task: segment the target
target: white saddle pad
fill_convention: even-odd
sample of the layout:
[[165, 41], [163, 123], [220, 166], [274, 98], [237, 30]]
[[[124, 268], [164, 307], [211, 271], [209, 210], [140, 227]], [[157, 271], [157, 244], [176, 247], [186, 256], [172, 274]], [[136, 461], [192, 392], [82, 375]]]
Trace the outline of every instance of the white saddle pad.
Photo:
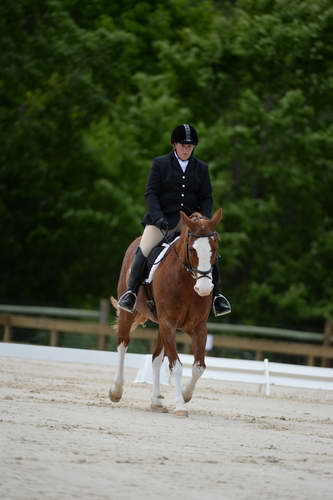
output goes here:
[[148, 278], [144, 281], [145, 284], [149, 284], [153, 281], [153, 277], [155, 272], [167, 251], [180, 237], [181, 236], [177, 236], [170, 244], [166, 243], [163, 243], [162, 246], [165, 247], [158, 255], [152, 267], [151, 268]]

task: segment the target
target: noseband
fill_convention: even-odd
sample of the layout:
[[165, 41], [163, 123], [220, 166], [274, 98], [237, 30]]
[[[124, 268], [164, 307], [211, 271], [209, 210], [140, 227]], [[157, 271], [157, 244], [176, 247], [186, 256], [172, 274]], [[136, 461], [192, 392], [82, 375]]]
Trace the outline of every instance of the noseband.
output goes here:
[[186, 243], [186, 260], [188, 261], [183, 263], [183, 266], [186, 271], [190, 272], [194, 279], [198, 280], [202, 278], [207, 278], [212, 280], [212, 265], [208, 271], [203, 271], [191, 265], [189, 250], [189, 243], [188, 238], [192, 237], [197, 239], [206, 237], [211, 238], [211, 237], [218, 238], [218, 234], [215, 230], [214, 232], [210, 232], [205, 234], [196, 234], [188, 231], [188, 236]]

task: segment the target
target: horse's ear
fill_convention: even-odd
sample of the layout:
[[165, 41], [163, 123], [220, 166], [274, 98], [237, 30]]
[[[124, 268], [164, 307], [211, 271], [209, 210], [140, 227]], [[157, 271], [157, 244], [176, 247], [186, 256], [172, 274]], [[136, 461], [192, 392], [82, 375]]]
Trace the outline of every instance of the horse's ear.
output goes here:
[[220, 209], [217, 209], [212, 218], [210, 222], [212, 223], [213, 227], [214, 227], [221, 221], [222, 217], [222, 208], [218, 208]]
[[190, 220], [188, 216], [182, 211], [180, 211], [180, 216], [182, 220], [183, 223], [187, 225], [188, 225], [188, 223]]
[[182, 211], [180, 211], [180, 216], [183, 223], [191, 229], [192, 229], [193, 221]]

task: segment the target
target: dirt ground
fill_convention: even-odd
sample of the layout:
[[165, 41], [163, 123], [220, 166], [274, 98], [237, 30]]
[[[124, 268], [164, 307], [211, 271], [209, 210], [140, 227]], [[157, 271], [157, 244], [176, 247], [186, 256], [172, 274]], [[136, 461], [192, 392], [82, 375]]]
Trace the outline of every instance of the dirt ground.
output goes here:
[[[267, 397], [258, 392], [258, 386], [250, 384], [237, 384], [205, 379], [199, 381], [193, 400], [189, 403], [190, 417], [180, 419], [170, 414], [153, 413], [149, 410], [151, 385], [133, 383], [135, 370], [126, 369], [127, 384], [123, 400], [115, 405], [108, 400], [108, 391], [115, 368], [104, 366], [22, 360], [2, 357], [0, 361], [0, 494], [1, 500], [118, 499], [166, 499], [172, 497], [187, 499], [260, 500], [265, 499], [333, 500], [333, 392], [292, 389], [272, 387], [272, 395]], [[173, 386], [162, 386], [166, 404], [172, 411], [174, 399]]]

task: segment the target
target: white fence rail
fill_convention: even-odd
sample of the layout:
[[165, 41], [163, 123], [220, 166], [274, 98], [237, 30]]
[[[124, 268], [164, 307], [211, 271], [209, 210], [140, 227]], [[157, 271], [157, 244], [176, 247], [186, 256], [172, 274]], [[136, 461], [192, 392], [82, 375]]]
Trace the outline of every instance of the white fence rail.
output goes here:
[[[57, 347], [23, 344], [8, 343], [0, 342], [0, 357], [14, 357], [39, 361], [71, 362], [72, 363], [84, 363], [102, 365], [108, 365], [115, 366], [117, 362], [117, 352], [108, 351]], [[139, 369], [142, 365], [142, 354], [127, 354], [126, 362], [126, 366]]]
[[[242, 360], [227, 358], [206, 357], [206, 369], [203, 375], [203, 378], [246, 383], [254, 383], [259, 385], [265, 387], [266, 396], [270, 394], [270, 389], [272, 385], [295, 387], [314, 389], [333, 390], [333, 369], [281, 363], [272, 363], [267, 360], [261, 361]], [[151, 355], [146, 355], [145, 361], [140, 368], [135, 381], [143, 383], [152, 383]], [[187, 355], [179, 355], [183, 366], [183, 375], [186, 377], [191, 375], [193, 360], [193, 356]], [[162, 383], [170, 383], [167, 363], [165, 359], [162, 368]]]
[[[333, 369], [280, 363], [268, 363], [268, 361], [252, 361], [224, 358], [206, 357], [207, 368], [203, 376], [204, 378], [258, 384], [266, 388], [265, 394], [269, 395], [272, 385], [326, 390], [333, 390]], [[5, 343], [0, 342], [0, 357], [14, 357], [37, 360], [46, 360], [50, 361], [86, 363], [116, 366], [117, 362], [117, 353], [108, 351], [78, 349]], [[135, 354], [126, 354], [126, 366], [138, 369], [135, 381], [143, 383], [151, 383], [152, 378], [151, 367], [151, 355]], [[193, 356], [189, 355], [180, 355], [183, 366], [183, 373], [185, 377], [191, 375]], [[162, 366], [162, 384], [170, 383], [166, 360]]]

